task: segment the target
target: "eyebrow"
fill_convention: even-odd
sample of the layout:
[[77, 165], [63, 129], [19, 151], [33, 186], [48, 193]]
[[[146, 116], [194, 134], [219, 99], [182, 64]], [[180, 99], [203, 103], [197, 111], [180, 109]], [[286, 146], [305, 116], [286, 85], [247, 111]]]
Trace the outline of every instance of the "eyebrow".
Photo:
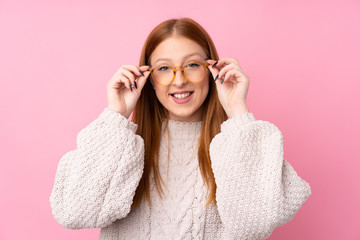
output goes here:
[[[186, 59], [192, 56], [197, 55], [201, 56], [202, 55], [196, 52], [193, 53], [191, 53], [184, 56], [184, 59]], [[154, 63], [154, 66], [158, 61], [165, 60], [170, 60], [171, 62], [171, 59], [169, 58], [161, 58], [157, 59]]]

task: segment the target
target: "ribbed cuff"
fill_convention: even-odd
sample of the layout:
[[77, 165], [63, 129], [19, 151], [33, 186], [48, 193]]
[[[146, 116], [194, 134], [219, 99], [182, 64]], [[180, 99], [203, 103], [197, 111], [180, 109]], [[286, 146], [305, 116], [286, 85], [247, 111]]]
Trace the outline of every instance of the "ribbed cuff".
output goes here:
[[128, 119], [119, 113], [107, 107], [105, 107], [105, 108], [101, 114], [99, 115], [99, 119], [103, 120], [104, 122], [127, 128], [129, 130], [130, 130], [135, 133], [137, 129], [138, 125], [132, 122]]
[[247, 112], [231, 118], [227, 120], [221, 124], [221, 131], [234, 131], [232, 130], [238, 128], [248, 123], [254, 121], [256, 121], [256, 119], [253, 114], [254, 113]]

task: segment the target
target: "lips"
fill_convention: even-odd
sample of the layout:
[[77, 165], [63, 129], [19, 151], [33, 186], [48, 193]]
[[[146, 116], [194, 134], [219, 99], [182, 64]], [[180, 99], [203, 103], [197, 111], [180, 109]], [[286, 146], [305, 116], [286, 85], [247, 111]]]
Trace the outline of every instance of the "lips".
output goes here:
[[193, 96], [193, 92], [189, 91], [181, 91], [183, 92], [178, 94], [175, 92], [174, 94], [170, 94], [170, 98], [175, 102], [173, 103], [180, 104], [185, 104], [191, 101], [191, 100]]
[[170, 95], [174, 96], [174, 94], [179, 94], [188, 93], [192, 93], [195, 91], [175, 91], [177, 92], [173, 92], [168, 95]]

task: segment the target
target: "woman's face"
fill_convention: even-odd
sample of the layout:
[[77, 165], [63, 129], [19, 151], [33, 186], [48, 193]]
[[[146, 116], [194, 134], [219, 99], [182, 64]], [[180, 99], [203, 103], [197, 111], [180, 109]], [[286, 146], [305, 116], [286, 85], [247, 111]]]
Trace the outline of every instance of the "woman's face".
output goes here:
[[[200, 121], [202, 118], [202, 105], [209, 91], [209, 70], [205, 68], [205, 73], [203, 79], [198, 83], [189, 83], [183, 76], [179, 68], [176, 73], [174, 81], [169, 86], [162, 86], [152, 81], [158, 100], [169, 111], [169, 120], [185, 121]], [[175, 36], [167, 39], [160, 43], [151, 54], [150, 63], [153, 67], [164, 65], [169, 66], [185, 66], [192, 61], [196, 61], [203, 62], [206, 57], [204, 50], [195, 42], [187, 38], [179, 36]], [[190, 93], [190, 97], [185, 97]], [[174, 94], [178, 92], [183, 94]]]

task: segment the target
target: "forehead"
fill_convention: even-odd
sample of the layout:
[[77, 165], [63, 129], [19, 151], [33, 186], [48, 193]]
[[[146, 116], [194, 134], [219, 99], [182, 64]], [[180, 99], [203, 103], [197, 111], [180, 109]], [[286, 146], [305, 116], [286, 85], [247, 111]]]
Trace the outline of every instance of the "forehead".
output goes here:
[[194, 58], [200, 59], [207, 57], [204, 51], [200, 45], [194, 41], [184, 37], [172, 37], [167, 39], [162, 42], [155, 48], [150, 57], [150, 61], [154, 64], [158, 62], [164, 61], [179, 64], [187, 59]]

